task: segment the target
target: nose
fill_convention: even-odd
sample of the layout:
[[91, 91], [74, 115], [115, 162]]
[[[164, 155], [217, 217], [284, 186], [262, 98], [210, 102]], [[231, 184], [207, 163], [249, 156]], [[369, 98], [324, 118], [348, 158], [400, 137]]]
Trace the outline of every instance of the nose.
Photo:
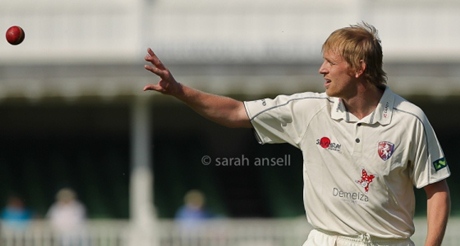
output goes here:
[[327, 72], [326, 61], [324, 61], [320, 67], [319, 69], [319, 73], [322, 74], [326, 74]]

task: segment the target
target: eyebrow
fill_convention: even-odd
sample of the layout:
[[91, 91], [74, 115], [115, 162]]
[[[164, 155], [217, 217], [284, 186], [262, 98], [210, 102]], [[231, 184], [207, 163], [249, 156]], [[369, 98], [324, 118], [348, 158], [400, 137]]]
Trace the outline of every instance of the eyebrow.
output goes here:
[[323, 59], [327, 61], [327, 62], [334, 63], [338, 63], [341, 62], [335, 59], [329, 58], [328, 58], [324, 56], [323, 55]]

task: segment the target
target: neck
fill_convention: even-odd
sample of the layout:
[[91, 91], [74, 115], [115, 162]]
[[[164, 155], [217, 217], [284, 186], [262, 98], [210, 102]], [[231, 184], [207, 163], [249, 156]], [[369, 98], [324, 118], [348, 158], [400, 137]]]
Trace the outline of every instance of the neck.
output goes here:
[[373, 112], [377, 106], [383, 94], [383, 90], [380, 89], [373, 85], [368, 84], [357, 87], [358, 91], [354, 97], [348, 99], [342, 98], [342, 100], [348, 111], [359, 119], [361, 119], [365, 117]]

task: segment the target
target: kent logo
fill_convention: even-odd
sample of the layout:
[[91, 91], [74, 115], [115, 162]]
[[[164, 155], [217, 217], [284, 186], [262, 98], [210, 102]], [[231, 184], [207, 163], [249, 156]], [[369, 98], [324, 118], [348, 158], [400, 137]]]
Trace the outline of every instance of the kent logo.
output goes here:
[[446, 162], [445, 158], [440, 158], [442, 159], [439, 159], [433, 162], [433, 165], [436, 171], [440, 171], [439, 170], [446, 167], [447, 166], [447, 162]]

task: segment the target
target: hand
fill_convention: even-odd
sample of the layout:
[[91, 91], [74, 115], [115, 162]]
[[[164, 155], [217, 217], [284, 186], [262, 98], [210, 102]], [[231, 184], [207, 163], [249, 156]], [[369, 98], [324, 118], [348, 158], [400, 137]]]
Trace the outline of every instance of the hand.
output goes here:
[[160, 77], [160, 81], [156, 84], [149, 84], [144, 87], [143, 91], [152, 90], [157, 91], [166, 94], [170, 95], [176, 93], [180, 87], [180, 85], [174, 78], [168, 69], [164, 65], [152, 50], [149, 48], [147, 49], [148, 54], [145, 57], [145, 61], [149, 62], [153, 65], [145, 65], [144, 68]]

